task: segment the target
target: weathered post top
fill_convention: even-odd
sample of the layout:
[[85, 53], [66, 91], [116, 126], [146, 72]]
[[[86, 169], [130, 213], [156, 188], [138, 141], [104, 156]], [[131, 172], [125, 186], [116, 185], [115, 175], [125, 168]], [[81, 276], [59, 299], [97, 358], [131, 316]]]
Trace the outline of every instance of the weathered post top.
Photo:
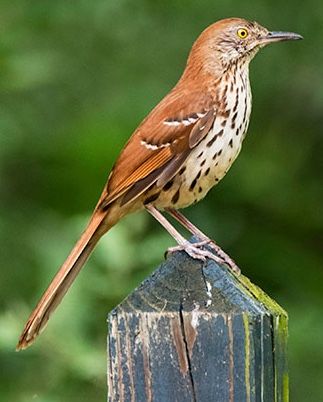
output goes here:
[[210, 260], [205, 263], [191, 259], [185, 253], [179, 252], [168, 257], [166, 261], [114, 310], [109, 314], [108, 359], [108, 400], [112, 402], [126, 401], [183, 402], [189, 401], [208, 402], [288, 402], [287, 341], [287, 314], [280, 306], [242, 275], [237, 277], [223, 267]]

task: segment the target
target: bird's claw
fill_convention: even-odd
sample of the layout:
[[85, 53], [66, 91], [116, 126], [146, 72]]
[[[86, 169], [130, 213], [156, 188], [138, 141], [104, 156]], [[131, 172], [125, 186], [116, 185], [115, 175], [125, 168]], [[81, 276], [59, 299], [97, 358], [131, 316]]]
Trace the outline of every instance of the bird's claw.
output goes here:
[[223, 262], [228, 265], [230, 269], [236, 273], [238, 275], [242, 274], [240, 269], [232, 258], [226, 253], [221, 249], [221, 247], [216, 244], [213, 240], [209, 239], [208, 240], [204, 240], [207, 245], [214, 250], [216, 254], [220, 257]]
[[[205, 240], [195, 243], [191, 243], [188, 241], [184, 243], [174, 247], [172, 247], [167, 250], [167, 254], [172, 253], [178, 251], [185, 251], [188, 255], [194, 259], [196, 259], [204, 261], [208, 258], [214, 260], [216, 263], [221, 264], [226, 263], [236, 274], [240, 275], [240, 270], [232, 259], [218, 246], [211, 240]], [[215, 254], [208, 250], [201, 248], [206, 245], [210, 245], [213, 250], [217, 253]]]

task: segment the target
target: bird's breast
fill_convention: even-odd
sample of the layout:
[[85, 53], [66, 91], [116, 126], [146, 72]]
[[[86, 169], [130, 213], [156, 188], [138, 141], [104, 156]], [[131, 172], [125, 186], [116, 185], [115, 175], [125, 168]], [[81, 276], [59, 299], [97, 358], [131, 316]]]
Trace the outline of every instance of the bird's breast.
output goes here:
[[[209, 190], [223, 178], [240, 152], [242, 143], [248, 127], [251, 109], [251, 95], [248, 77], [238, 74], [235, 81], [223, 82], [222, 99], [225, 105], [225, 109], [216, 114], [215, 120], [212, 128], [203, 140], [194, 148], [183, 166], [172, 181], [172, 186], [166, 200], [170, 207], [179, 208], [183, 208], [192, 204], [203, 198]], [[159, 197], [159, 207], [163, 208], [163, 197]]]

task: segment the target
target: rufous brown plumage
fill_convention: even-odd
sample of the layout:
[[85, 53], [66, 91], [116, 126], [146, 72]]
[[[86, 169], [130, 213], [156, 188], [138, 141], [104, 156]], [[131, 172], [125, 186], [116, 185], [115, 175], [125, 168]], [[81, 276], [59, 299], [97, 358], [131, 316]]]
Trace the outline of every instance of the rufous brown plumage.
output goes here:
[[[115, 164], [87, 227], [30, 316], [20, 337], [17, 349], [23, 349], [30, 345], [41, 331], [71, 285], [100, 238], [125, 215], [145, 208], [165, 227], [178, 243], [177, 249], [184, 249], [191, 257], [203, 259], [209, 257], [228, 264], [232, 268], [239, 271], [234, 262], [214, 243], [210, 243], [216, 253], [203, 249], [203, 245], [211, 241], [205, 235], [185, 218], [178, 210], [199, 201], [226, 173], [239, 153], [247, 130], [251, 109], [251, 93], [249, 81], [249, 62], [261, 47], [273, 42], [300, 39], [300, 35], [283, 32], [271, 32], [256, 23], [237, 18], [231, 18], [216, 22], [203, 31], [192, 47], [184, 72], [178, 83], [170, 92], [150, 113], [130, 137]], [[164, 209], [191, 232], [199, 237], [202, 242], [195, 244], [189, 243], [174, 229], [161, 213]]]

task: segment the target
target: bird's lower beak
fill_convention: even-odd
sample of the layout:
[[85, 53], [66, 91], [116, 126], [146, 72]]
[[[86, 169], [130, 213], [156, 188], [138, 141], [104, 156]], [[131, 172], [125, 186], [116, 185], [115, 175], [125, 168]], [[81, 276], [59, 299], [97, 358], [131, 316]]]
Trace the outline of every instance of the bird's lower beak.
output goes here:
[[291, 40], [299, 40], [304, 38], [300, 35], [296, 33], [290, 32], [270, 31], [269, 33], [261, 38], [260, 39], [260, 44], [268, 44], [274, 42], [284, 41]]

